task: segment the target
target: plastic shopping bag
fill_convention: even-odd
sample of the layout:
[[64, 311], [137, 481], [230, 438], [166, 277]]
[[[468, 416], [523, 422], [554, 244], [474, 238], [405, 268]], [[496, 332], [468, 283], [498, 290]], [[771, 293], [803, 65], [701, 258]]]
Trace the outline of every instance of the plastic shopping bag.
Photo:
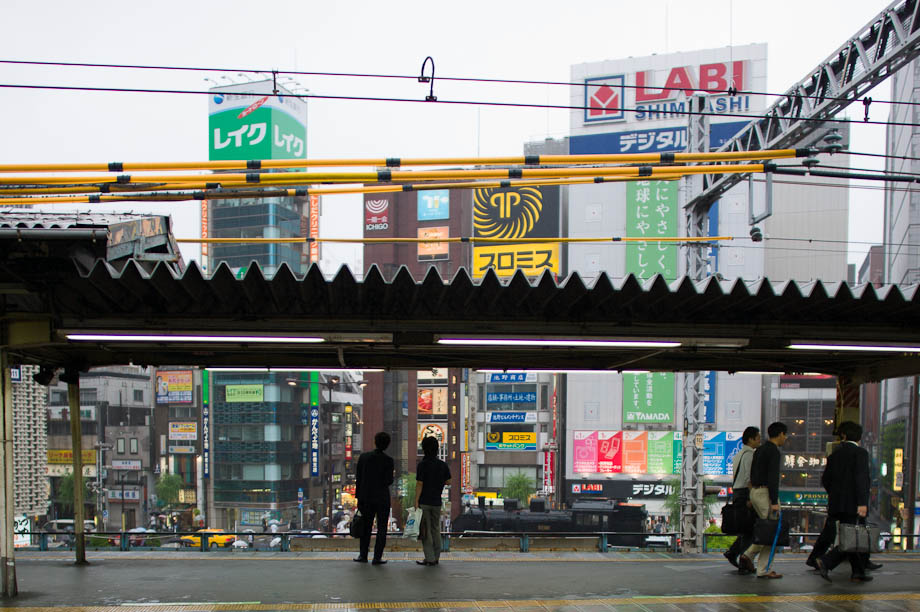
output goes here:
[[412, 508], [409, 509], [405, 527], [403, 533], [403, 537], [409, 539], [414, 540], [419, 537], [419, 529], [422, 516], [422, 512], [421, 508]]

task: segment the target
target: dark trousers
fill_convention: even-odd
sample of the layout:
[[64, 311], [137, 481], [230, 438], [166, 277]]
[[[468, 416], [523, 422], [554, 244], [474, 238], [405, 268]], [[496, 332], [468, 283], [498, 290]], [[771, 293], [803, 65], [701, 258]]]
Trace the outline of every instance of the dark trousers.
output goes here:
[[[850, 562], [852, 576], [861, 576], [865, 574], [865, 564], [864, 560], [868, 555], [857, 553], [849, 553], [840, 551], [836, 546], [821, 558], [829, 572], [846, 559]], [[836, 520], [841, 523], [852, 524], [857, 524], [859, 519], [858, 515], [842, 514], [838, 514], [833, 517], [829, 517], [827, 521]], [[834, 534], [836, 537], [836, 525], [834, 528]]]
[[390, 508], [390, 504], [379, 504], [363, 503], [358, 501], [358, 510], [361, 514], [364, 520], [364, 528], [360, 538], [360, 555], [363, 559], [368, 557], [372, 527], [376, 517], [377, 528], [374, 552], [374, 559], [377, 560], [381, 559], [385, 548]]
[[[738, 535], [728, 550], [727, 555], [736, 558], [744, 552], [753, 542], [753, 521], [751, 521], [749, 529], [745, 532]], [[734, 490], [733, 495], [733, 503], [737, 505], [746, 505], [749, 500], [749, 490], [746, 488], [739, 488]]]
[[[816, 541], [813, 549], [809, 555], [809, 560], [813, 561], [825, 555], [832, 546], [836, 538], [836, 527], [837, 521], [830, 517], [828, 517], [820, 534]], [[865, 568], [869, 561], [869, 553], [859, 553], [860, 559], [863, 567]]]

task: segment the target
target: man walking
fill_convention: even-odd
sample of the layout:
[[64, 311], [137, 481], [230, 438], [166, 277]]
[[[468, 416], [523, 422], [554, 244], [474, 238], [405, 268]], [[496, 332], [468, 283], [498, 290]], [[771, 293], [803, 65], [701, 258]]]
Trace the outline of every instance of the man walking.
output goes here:
[[[867, 516], [870, 483], [868, 452], [857, 445], [862, 435], [862, 427], [856, 423], [848, 421], [838, 425], [838, 434], [841, 439], [840, 447], [829, 456], [822, 478], [822, 484], [828, 493], [828, 520], [834, 520], [840, 524], [856, 524]], [[866, 582], [872, 580], [871, 576], [866, 575], [863, 555], [856, 553], [845, 553], [834, 547], [830, 552], [816, 560], [817, 568], [823, 579], [830, 581], [828, 573], [836, 567], [845, 557], [849, 560], [851, 568], [851, 582]]]
[[377, 528], [373, 562], [374, 566], [387, 563], [382, 557], [385, 548], [388, 520], [391, 504], [389, 487], [394, 479], [394, 460], [384, 452], [390, 444], [391, 438], [387, 432], [380, 431], [374, 436], [375, 450], [363, 453], [359, 457], [356, 468], [356, 494], [358, 510], [362, 516], [364, 524], [360, 539], [360, 555], [353, 561], [367, 563], [372, 526], [376, 518]]
[[[783, 422], [773, 422], [767, 429], [769, 440], [761, 445], [754, 453], [751, 466], [751, 484], [750, 497], [752, 506], [760, 519], [778, 518], [779, 508], [779, 490], [781, 455], [779, 448], [786, 443], [788, 427]], [[759, 544], [752, 544], [739, 559], [740, 569], [747, 573], [756, 572], [758, 578], [771, 579], [780, 579], [782, 575], [772, 570], [767, 573], [767, 567], [769, 562], [770, 546]], [[753, 558], [758, 557], [758, 563], [755, 569]]]
[[[750, 501], [751, 473], [751, 468], [754, 452], [761, 444], [761, 434], [759, 428], [751, 426], [745, 429], [742, 435], [742, 447], [733, 458], [733, 471], [734, 477], [732, 486], [733, 504], [746, 507], [749, 512], [752, 505]], [[738, 556], [748, 548], [753, 542], [753, 523], [749, 523], [744, 532], [739, 534], [724, 555], [732, 565], [739, 567], [740, 572], [747, 573], [738, 563]]]
[[433, 566], [439, 563], [441, 544], [440, 516], [442, 503], [441, 499], [443, 488], [451, 483], [451, 473], [446, 463], [438, 458], [439, 443], [435, 437], [428, 436], [422, 439], [423, 460], [418, 463], [416, 475], [416, 486], [415, 507], [422, 509], [422, 519], [420, 525], [420, 532], [423, 543], [424, 560], [416, 562], [421, 565]]

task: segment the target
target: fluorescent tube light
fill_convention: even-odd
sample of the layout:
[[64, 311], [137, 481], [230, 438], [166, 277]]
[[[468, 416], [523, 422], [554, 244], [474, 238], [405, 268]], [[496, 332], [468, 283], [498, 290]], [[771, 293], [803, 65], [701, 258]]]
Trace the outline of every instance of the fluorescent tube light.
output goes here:
[[352, 373], [369, 372], [383, 372], [386, 370], [382, 368], [340, 368], [318, 367], [313, 368], [307, 367], [298, 367], [294, 368], [282, 367], [272, 367], [268, 369], [272, 372], [291, 372], [295, 373], [306, 372], [318, 372], [322, 373], [331, 372], [348, 372]]
[[681, 346], [680, 342], [649, 340], [588, 340], [566, 339], [529, 339], [507, 338], [439, 338], [436, 343], [447, 345], [509, 346], [539, 346], [572, 347], [621, 348], [673, 348]]
[[920, 353], [920, 346], [874, 345], [844, 344], [798, 343], [800, 344], [791, 344], [786, 347], [789, 349], [814, 350], [837, 351], [854, 351], [877, 352], [911, 352]]
[[211, 372], [268, 372], [270, 368], [262, 367], [207, 367], [203, 368]]
[[326, 341], [320, 337], [296, 336], [259, 336], [201, 335], [143, 334], [67, 334], [66, 339], [73, 341], [131, 342], [180, 342], [221, 343], [253, 343], [286, 344], [319, 343]]

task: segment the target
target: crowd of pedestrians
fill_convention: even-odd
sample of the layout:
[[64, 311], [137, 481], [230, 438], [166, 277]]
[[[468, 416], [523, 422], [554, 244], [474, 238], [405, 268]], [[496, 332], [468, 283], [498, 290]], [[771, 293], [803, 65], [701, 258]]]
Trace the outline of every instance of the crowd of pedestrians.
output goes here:
[[[759, 428], [747, 427], [742, 435], [742, 447], [733, 459], [733, 505], [747, 508], [755, 520], [742, 523], [736, 539], [724, 555], [741, 575], [754, 574], [763, 579], [781, 579], [782, 575], [770, 569], [782, 523], [779, 501], [781, 449], [787, 438], [787, 425], [776, 421], [767, 428], [768, 441], [762, 443]], [[836, 431], [839, 440], [828, 457], [821, 483], [828, 494], [827, 518], [823, 529], [806, 563], [824, 579], [830, 581], [830, 572], [845, 560], [850, 564], [850, 581], [858, 583], [872, 581], [868, 571], [881, 568], [881, 564], [872, 562], [868, 553], [846, 552], [834, 544], [839, 525], [864, 523], [867, 515], [870, 483], [868, 452], [859, 446], [863, 428], [857, 423], [847, 421], [839, 424]], [[755, 530], [759, 537], [758, 520], [763, 525], [768, 521], [775, 521], [777, 532], [772, 544], [763, 539], [755, 544]]]

